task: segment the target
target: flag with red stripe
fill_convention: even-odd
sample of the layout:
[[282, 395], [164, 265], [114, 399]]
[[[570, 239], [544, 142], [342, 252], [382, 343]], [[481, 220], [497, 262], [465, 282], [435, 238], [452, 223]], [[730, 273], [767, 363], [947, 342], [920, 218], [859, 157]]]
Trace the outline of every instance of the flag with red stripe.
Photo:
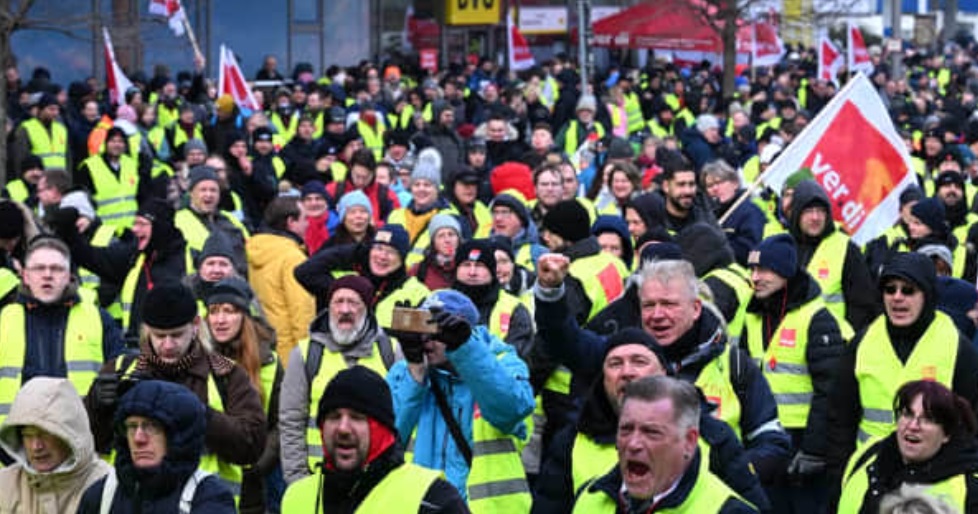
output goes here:
[[248, 84], [236, 60], [232, 51], [224, 45], [221, 45], [220, 64], [219, 83], [218, 87], [219, 95], [227, 94], [231, 95], [238, 107], [244, 111], [256, 111], [261, 108], [256, 101]]

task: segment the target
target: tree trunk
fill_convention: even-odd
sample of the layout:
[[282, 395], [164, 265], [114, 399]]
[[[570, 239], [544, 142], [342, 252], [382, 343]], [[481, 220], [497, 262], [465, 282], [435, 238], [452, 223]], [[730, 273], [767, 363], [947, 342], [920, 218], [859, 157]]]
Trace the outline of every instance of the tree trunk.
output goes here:
[[734, 2], [728, 2], [729, 6], [722, 9], [721, 14], [722, 18], [721, 39], [723, 46], [723, 68], [722, 97], [727, 98], [732, 96], [734, 92], [734, 86], [736, 75], [737, 44], [737, 10]]

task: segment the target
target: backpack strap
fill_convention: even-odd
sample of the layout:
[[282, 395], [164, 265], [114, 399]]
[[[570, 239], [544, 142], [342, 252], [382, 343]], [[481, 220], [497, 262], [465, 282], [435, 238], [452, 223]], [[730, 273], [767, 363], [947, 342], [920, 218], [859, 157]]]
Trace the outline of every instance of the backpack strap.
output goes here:
[[193, 500], [195, 496], [196, 491], [199, 484], [213, 474], [197, 469], [188, 479], [182, 490], [179, 502], [179, 514], [191, 514]]
[[376, 342], [380, 355], [386, 369], [389, 370], [393, 365], [395, 363], [396, 357], [390, 337], [380, 331]]
[[307, 383], [312, 385], [312, 382], [318, 373], [321, 363], [323, 352], [323, 345], [318, 343], [310, 338], [308, 350], [308, 354], [305, 361], [305, 371]]
[[112, 506], [115, 493], [118, 486], [118, 480], [114, 468], [110, 468], [103, 486], [100, 504], [100, 514], [109, 514]]

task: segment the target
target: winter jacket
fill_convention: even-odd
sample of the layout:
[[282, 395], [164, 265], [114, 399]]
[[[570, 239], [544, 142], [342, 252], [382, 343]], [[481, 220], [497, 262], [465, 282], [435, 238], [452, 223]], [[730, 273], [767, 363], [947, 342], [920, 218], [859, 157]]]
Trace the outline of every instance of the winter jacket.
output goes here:
[[[807, 268], [819, 244], [833, 232], [838, 230], [832, 220], [832, 205], [825, 191], [815, 181], [805, 180], [798, 184], [793, 194], [789, 231], [797, 243], [798, 263], [800, 268]], [[858, 331], [867, 326], [881, 311], [875, 285], [872, 279], [867, 265], [859, 248], [849, 240], [843, 262], [842, 279], [842, 290], [846, 306], [846, 319], [854, 330]], [[803, 234], [800, 228], [801, 213], [807, 208], [815, 205], [822, 205], [829, 214], [822, 234], [814, 238]]]
[[456, 350], [446, 352], [454, 372], [440, 368], [430, 369], [424, 384], [419, 384], [411, 375], [406, 361], [397, 362], [388, 373], [387, 380], [391, 388], [394, 401], [397, 430], [402, 444], [406, 446], [414, 433], [413, 462], [421, 466], [444, 471], [448, 480], [467, 498], [466, 484], [468, 480], [469, 466], [454, 444], [443, 417], [429, 388], [438, 386], [445, 394], [451, 411], [457, 414], [457, 420], [471, 447], [472, 443], [473, 417], [477, 415], [501, 432], [525, 441], [529, 436], [526, 420], [535, 407], [527, 366], [516, 354], [514, 348], [491, 335], [483, 325], [474, 326], [470, 339]]
[[[465, 154], [463, 150], [463, 144], [457, 133], [450, 127], [444, 127], [437, 122], [440, 112], [433, 112], [433, 121], [419, 136], [428, 139], [433, 147], [439, 152], [442, 158], [442, 183], [447, 183], [451, 173], [457, 166], [465, 161]], [[418, 139], [417, 135], [414, 139]]]
[[[132, 414], [147, 417], [160, 423], [166, 433], [167, 453], [158, 467], [137, 470], [133, 464], [125, 431], [115, 433], [113, 445], [116, 453], [114, 470], [118, 483], [109, 514], [127, 514], [131, 513], [150, 514], [176, 514], [184, 485], [197, 469], [204, 449], [205, 432], [210, 430], [209, 423], [215, 416], [183, 388], [166, 382], [149, 380], [141, 382], [121, 398], [112, 424], [121, 423]], [[213, 475], [198, 482], [191, 506], [191, 513], [236, 513], [232, 492]], [[100, 512], [105, 478], [93, 485], [85, 492], [78, 510], [78, 514], [96, 514]]]
[[454, 262], [452, 259], [443, 266], [438, 264], [436, 255], [429, 246], [429, 251], [425, 251], [425, 257], [421, 262], [414, 265], [409, 269], [408, 274], [415, 277], [425, 285], [430, 290], [444, 289], [451, 288], [455, 280], [456, 271]]
[[[374, 180], [369, 184], [359, 190], [367, 196], [371, 203], [371, 208], [373, 215], [373, 228], [382, 228], [387, 218], [393, 210], [400, 208], [401, 204], [395, 192], [386, 186], [379, 184]], [[336, 207], [344, 194], [357, 189], [348, 178], [343, 182], [331, 182], [326, 185], [329, 205]]]
[[[24, 387], [14, 401], [9, 414], [0, 430], [0, 445], [6, 453], [14, 459], [15, 464], [0, 470], [0, 514], [58, 514], [75, 511], [85, 490], [93, 483], [109, 472], [110, 466], [96, 456], [87, 418], [77, 390], [66, 379], [38, 378]], [[37, 427], [59, 438], [70, 450], [70, 456], [60, 467], [50, 473], [39, 473], [29, 466], [19, 430], [28, 426]]]
[[[733, 347], [729, 353], [729, 366], [732, 385], [741, 407], [740, 423], [738, 428], [744, 440], [744, 447], [762, 483], [767, 483], [778, 473], [783, 470], [790, 455], [790, 440], [778, 422], [777, 406], [767, 381], [744, 350]], [[569, 317], [561, 290], [543, 290], [537, 285], [534, 290], [536, 301], [535, 318], [544, 349], [572, 371], [576, 382], [590, 384], [600, 376], [608, 338], [581, 328]], [[665, 348], [666, 355], [672, 365], [684, 361], [677, 377], [693, 383], [704, 368], [724, 352], [727, 344], [727, 336], [721, 332], [716, 340], [721, 321], [708, 309], [704, 308], [692, 328], [678, 340]]]
[[[554, 439], [543, 462], [540, 473], [534, 485], [535, 498], [532, 513], [537, 514], [563, 514], [571, 511], [575, 494], [572, 472], [574, 444], [578, 434], [583, 434], [595, 443], [610, 448], [613, 453], [616, 442], [618, 417], [607, 398], [602, 380], [597, 380], [592, 384], [576, 426], [565, 427]], [[702, 399], [699, 428], [701, 440], [706, 442], [710, 448], [709, 470], [730, 487], [764, 512], [770, 510], [769, 502], [756, 476], [751, 469], [745, 453], [736, 435], [728, 425], [712, 416], [713, 406]], [[594, 477], [599, 476], [608, 470], [601, 468], [594, 468]]]
[[[724, 221], [721, 226], [727, 237], [729, 243], [734, 252], [737, 262], [743, 266], [747, 266], [748, 253], [758, 245], [762, 238], [764, 225], [768, 222], [765, 214], [754, 202], [744, 201], [732, 211]], [[745, 192], [740, 188], [731, 200], [718, 206], [715, 212], [717, 220], [726, 215], [733, 205]]]
[[718, 158], [718, 154], [719, 144], [713, 144], [708, 142], [700, 131], [695, 127], [688, 128], [680, 134], [681, 147], [684, 154], [687, 155], [692, 162], [694, 171], [698, 172], [702, 169], [704, 165]]
[[[201, 342], [193, 342], [188, 353], [177, 365], [170, 365], [165, 368], [155, 365], [147, 353], [140, 355], [135, 362], [131, 377], [141, 379], [163, 380], [185, 386], [204, 404], [208, 405], [208, 381], [212, 376], [222, 394], [223, 412], [218, 412], [208, 406], [205, 443], [207, 450], [226, 462], [243, 466], [255, 464], [264, 450], [266, 437], [266, 419], [257, 390], [252, 385], [246, 372], [229, 359], [214, 353], [207, 353]], [[116, 406], [100, 406], [94, 392], [99, 387], [96, 381], [85, 400], [97, 449], [105, 453], [110, 447], [115, 428], [113, 416], [117, 410]], [[116, 375], [123, 372], [116, 367], [116, 362], [109, 361], [103, 367], [99, 374]]]
[[325, 180], [323, 176], [317, 171], [315, 164], [321, 148], [321, 140], [302, 140], [297, 134], [282, 150], [280, 155], [285, 162], [287, 168], [284, 177], [292, 182], [295, 187], [300, 187], [310, 180]]
[[[664, 214], [663, 223], [670, 235], [675, 235], [695, 223], [701, 222], [713, 225], [717, 225], [717, 221], [713, 211], [712, 202], [708, 197], [699, 190], [694, 197], [692, 206], [684, 218], [678, 218], [670, 214], [664, 208]], [[667, 202], [662, 191], [663, 190], [659, 190], [652, 193], [663, 197], [663, 202]]]
[[269, 324], [276, 330], [277, 340], [277, 353], [285, 366], [291, 350], [299, 341], [307, 336], [309, 324], [315, 316], [315, 302], [311, 295], [300, 285], [293, 275], [294, 269], [306, 260], [306, 254], [302, 247], [302, 239], [288, 232], [269, 230], [251, 237], [247, 244], [249, 280], [264, 310]]
[[[281, 461], [285, 480], [290, 484], [310, 474], [306, 436], [310, 415], [310, 383], [306, 368], [306, 356], [302, 354], [301, 348], [297, 346], [293, 350], [282, 382], [278, 414]], [[322, 354], [340, 352], [349, 366], [355, 365], [359, 360], [370, 356], [379, 337], [386, 337], [378, 326], [373, 314], [368, 312], [365, 326], [357, 339], [346, 346], [341, 346], [331, 338], [329, 326], [329, 310], [324, 310], [315, 318], [310, 327], [310, 345], [322, 345]], [[398, 347], [395, 358], [400, 358]]]

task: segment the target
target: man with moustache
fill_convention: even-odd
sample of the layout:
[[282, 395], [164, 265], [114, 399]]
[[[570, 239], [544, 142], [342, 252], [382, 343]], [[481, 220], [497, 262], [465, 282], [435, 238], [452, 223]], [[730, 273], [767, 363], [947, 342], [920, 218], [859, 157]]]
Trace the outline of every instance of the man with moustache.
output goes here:
[[704, 222], [715, 224], [716, 220], [704, 197], [697, 189], [697, 175], [690, 161], [677, 152], [663, 152], [660, 164], [663, 169], [662, 174], [663, 178], [662, 187], [659, 193], [664, 197], [666, 209], [665, 226], [671, 235], [675, 235], [686, 227], [696, 222]]
[[311, 474], [324, 455], [317, 428], [316, 411], [326, 385], [341, 371], [355, 365], [364, 366], [384, 376], [398, 357], [394, 343], [378, 326], [371, 303], [375, 289], [365, 277], [348, 275], [334, 281], [327, 296], [327, 307], [312, 321], [309, 337], [300, 341], [292, 351], [282, 384], [280, 396], [279, 423], [283, 471], [286, 482], [291, 483]]

